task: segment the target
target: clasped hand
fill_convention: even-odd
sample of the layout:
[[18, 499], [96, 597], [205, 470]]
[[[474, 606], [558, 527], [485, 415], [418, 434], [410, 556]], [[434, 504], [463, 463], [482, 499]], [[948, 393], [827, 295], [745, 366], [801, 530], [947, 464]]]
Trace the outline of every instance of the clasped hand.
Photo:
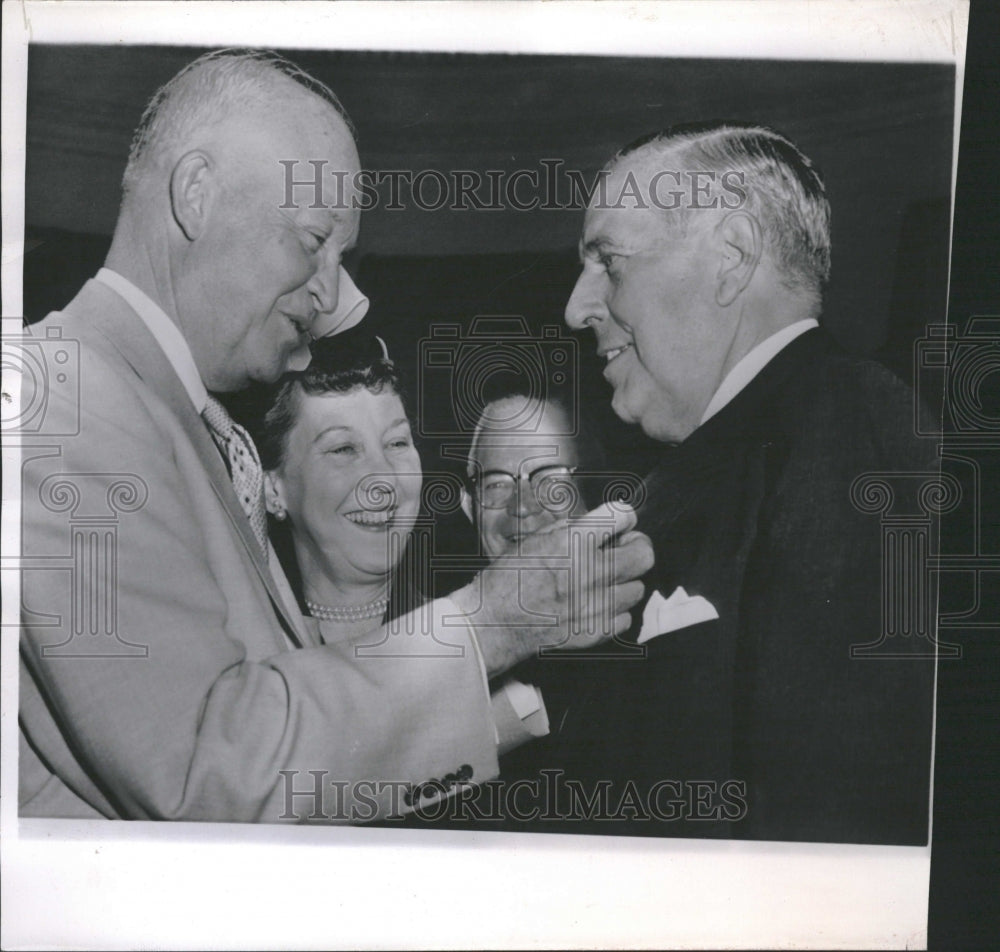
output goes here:
[[557, 522], [522, 540], [484, 570], [468, 586], [451, 595], [475, 629], [491, 678], [537, 653], [541, 647], [576, 649], [588, 648], [627, 630], [631, 622], [629, 611], [642, 599], [644, 588], [639, 580], [653, 565], [653, 548], [647, 536], [635, 530], [636, 516], [633, 509], [617, 502], [603, 505], [582, 516]]

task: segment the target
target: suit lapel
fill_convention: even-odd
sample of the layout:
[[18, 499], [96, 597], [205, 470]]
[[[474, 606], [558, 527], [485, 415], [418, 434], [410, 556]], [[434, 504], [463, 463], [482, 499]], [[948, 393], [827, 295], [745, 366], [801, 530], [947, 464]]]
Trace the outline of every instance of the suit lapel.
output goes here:
[[790, 375], [803, 372], [803, 367], [831, 346], [822, 330], [812, 329], [802, 334], [779, 352], [734, 399], [678, 446], [665, 447], [662, 460], [644, 481], [645, 497], [640, 513], [640, 529], [651, 534], [663, 534], [683, 516], [705, 504], [715, 490], [717, 480], [737, 466], [742, 448], [755, 439], [762, 443], [770, 441], [772, 423], [770, 409], [777, 394], [784, 386]]
[[[708, 537], [715, 532], [715, 514], [719, 505], [726, 505], [738, 493], [745, 498], [759, 484], [761, 467], [765, 466], [768, 449], [782, 435], [774, 431], [773, 407], [795, 375], [808, 374], [810, 365], [833, 346], [821, 330], [813, 329], [799, 336], [777, 354], [725, 407], [678, 445], [664, 447], [661, 461], [644, 481], [645, 499], [639, 514], [639, 528], [655, 540], [669, 540], [669, 545], [657, 543], [656, 564], [647, 579], [647, 589], [661, 588], [665, 597], [675, 584], [691, 584], [691, 570]], [[638, 624], [642, 609], [638, 605], [633, 618]]]
[[[187, 391], [149, 330], [128, 304], [112, 290], [95, 281], [89, 281], [71, 307], [78, 302], [85, 308], [87, 325], [100, 333], [151, 390], [167, 405], [186, 433], [209, 477], [212, 486], [235, 531], [241, 539], [290, 636], [300, 646], [315, 642], [305, 632], [298, 613], [283, 597], [234, 490], [229, 474], [210, 431], [195, 408]], [[274, 564], [274, 572], [282, 572], [280, 564]]]

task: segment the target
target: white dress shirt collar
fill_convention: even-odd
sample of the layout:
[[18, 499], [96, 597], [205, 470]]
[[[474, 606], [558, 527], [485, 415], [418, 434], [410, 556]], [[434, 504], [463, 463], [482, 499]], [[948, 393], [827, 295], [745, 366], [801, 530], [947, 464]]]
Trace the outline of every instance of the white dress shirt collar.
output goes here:
[[205, 408], [208, 394], [200, 376], [189, 346], [178, 327], [154, 301], [128, 280], [116, 272], [107, 268], [101, 268], [95, 278], [123, 298], [140, 317], [162, 350], [188, 393], [196, 411], [200, 414]]
[[757, 345], [734, 366], [723, 380], [704, 411], [699, 425], [703, 424], [735, 398], [780, 351], [802, 334], [818, 325], [818, 321], [812, 317], [791, 323]]

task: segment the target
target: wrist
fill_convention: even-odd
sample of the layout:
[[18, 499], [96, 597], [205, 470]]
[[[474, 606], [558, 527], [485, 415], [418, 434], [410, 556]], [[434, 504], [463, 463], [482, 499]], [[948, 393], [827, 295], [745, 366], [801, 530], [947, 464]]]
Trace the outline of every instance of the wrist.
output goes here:
[[521, 660], [517, 647], [521, 640], [515, 627], [502, 625], [493, 617], [484, 597], [481, 574], [466, 586], [449, 595], [450, 600], [458, 607], [476, 637], [489, 679], [493, 678], [504, 672]]

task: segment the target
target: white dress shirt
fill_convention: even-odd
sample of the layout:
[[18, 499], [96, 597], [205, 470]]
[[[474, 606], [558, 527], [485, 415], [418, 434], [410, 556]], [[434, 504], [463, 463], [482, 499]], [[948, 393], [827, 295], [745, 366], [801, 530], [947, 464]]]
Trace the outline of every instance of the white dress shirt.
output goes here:
[[97, 272], [96, 279], [114, 291], [127, 302], [142, 320], [158, 344], [189, 395], [196, 411], [200, 415], [205, 409], [208, 393], [202, 381], [189, 346], [178, 327], [154, 301], [128, 280], [113, 270], [104, 267]]
[[806, 318], [788, 325], [755, 346], [734, 366], [723, 380], [710, 401], [703, 414], [699, 425], [703, 424], [735, 398], [781, 350], [802, 334], [819, 325], [815, 318]]
[[[722, 409], [740, 393], [782, 349], [803, 333], [819, 325], [814, 318], [799, 320], [783, 328], [753, 348], [727, 374], [706, 407], [699, 425], [703, 424]], [[683, 587], [677, 587], [668, 599], [655, 589], [646, 603], [637, 643], [642, 644], [654, 638], [683, 628], [719, 617], [717, 609], [701, 595], [689, 596]]]

